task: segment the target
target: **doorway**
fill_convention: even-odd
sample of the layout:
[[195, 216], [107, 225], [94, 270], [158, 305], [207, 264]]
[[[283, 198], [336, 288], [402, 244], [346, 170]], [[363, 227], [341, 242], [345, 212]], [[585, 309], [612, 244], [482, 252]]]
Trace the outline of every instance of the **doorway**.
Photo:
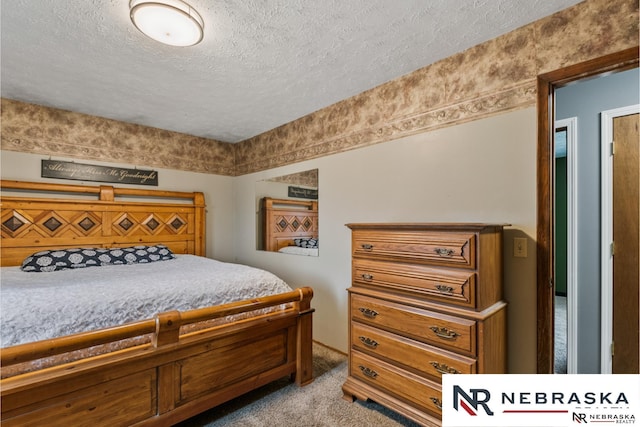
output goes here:
[[555, 222], [554, 218], [555, 208], [555, 192], [553, 187], [555, 180], [554, 155], [554, 118], [555, 92], [557, 88], [582, 79], [616, 71], [621, 71], [638, 67], [638, 50], [634, 48], [538, 76], [538, 144], [537, 167], [538, 174], [537, 195], [537, 285], [538, 340], [537, 369], [538, 373], [554, 373], [554, 306], [555, 284]]
[[640, 344], [639, 304], [639, 289], [640, 275], [639, 264], [640, 235], [638, 221], [640, 216], [639, 191], [640, 187], [639, 160], [639, 113], [614, 118], [613, 123], [615, 147], [613, 170], [613, 241], [618, 253], [614, 250], [613, 273], [613, 315], [612, 368], [611, 373], [640, 374]]
[[604, 143], [602, 153], [602, 187], [604, 203], [602, 209], [603, 226], [602, 231], [602, 330], [601, 357], [602, 363], [601, 372], [607, 374], [615, 373], [640, 374], [640, 326], [639, 322], [640, 250], [640, 228], [639, 224], [640, 208], [639, 194], [640, 190], [640, 138], [639, 134], [640, 118], [640, 104], [603, 112], [601, 129]]
[[554, 373], [577, 373], [577, 314], [578, 310], [577, 297], [577, 252], [578, 248], [576, 219], [578, 211], [577, 200], [578, 189], [577, 164], [577, 149], [578, 145], [577, 132], [577, 117], [571, 117], [555, 121], [554, 142], [555, 172], [555, 213], [554, 217], [555, 225], [555, 249], [556, 257], [555, 262], [554, 323]]

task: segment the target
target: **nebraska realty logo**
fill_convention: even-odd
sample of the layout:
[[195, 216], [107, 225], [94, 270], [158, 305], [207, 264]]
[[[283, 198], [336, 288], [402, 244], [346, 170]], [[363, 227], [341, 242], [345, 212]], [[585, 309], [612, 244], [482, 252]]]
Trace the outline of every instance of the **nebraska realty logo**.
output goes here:
[[443, 427], [464, 427], [468, 426], [485, 427], [525, 427], [574, 426], [593, 423], [601, 424], [635, 424], [640, 418], [640, 377], [636, 375], [459, 375], [445, 374], [443, 378], [442, 396], [443, 408]]

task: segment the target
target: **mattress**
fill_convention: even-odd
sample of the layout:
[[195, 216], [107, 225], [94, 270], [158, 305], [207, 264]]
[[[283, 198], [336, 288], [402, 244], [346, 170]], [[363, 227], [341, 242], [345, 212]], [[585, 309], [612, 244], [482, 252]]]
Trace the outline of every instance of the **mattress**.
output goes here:
[[3, 267], [0, 271], [0, 346], [5, 347], [118, 325], [133, 321], [152, 318], [155, 314], [172, 310], [183, 311], [291, 291], [290, 287], [282, 280], [273, 274], [264, 270], [244, 265], [223, 262], [191, 255], [176, 255], [175, 259], [144, 264], [114, 265], [48, 272], [24, 272], [18, 267]]

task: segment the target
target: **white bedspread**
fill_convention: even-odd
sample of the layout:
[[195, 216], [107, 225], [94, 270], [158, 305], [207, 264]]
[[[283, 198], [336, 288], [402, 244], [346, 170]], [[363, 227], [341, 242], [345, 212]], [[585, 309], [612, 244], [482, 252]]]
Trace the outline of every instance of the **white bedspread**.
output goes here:
[[308, 256], [318, 256], [318, 248], [306, 248], [295, 246], [289, 246], [279, 249], [280, 254], [281, 253]]
[[145, 264], [103, 266], [43, 273], [23, 272], [17, 267], [5, 267], [0, 270], [0, 322], [1, 337], [0, 346], [4, 347], [117, 325], [136, 320], [151, 318], [158, 313], [171, 310], [186, 310], [290, 291], [290, 287], [275, 275], [263, 270], [243, 265], [221, 262], [206, 258], [189, 255], [176, 255], [176, 259]]

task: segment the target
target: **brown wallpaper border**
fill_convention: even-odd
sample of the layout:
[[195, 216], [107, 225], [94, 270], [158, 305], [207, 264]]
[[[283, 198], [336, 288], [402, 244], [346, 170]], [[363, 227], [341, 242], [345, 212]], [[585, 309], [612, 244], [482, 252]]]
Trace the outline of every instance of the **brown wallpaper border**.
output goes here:
[[384, 123], [378, 127], [365, 129], [331, 139], [323, 140], [316, 144], [295, 150], [291, 150], [254, 160], [245, 164], [236, 164], [236, 174], [241, 175], [335, 154], [420, 133], [484, 118], [520, 109], [534, 106], [536, 93], [535, 81], [525, 82], [522, 86], [506, 90], [499, 94], [493, 94], [409, 117], [398, 118]]
[[47, 156], [69, 157], [78, 159], [130, 164], [138, 166], [152, 167], [231, 176], [235, 175], [234, 150], [233, 145], [204, 138], [62, 110], [2, 98], [0, 105], [2, 109], [1, 146], [2, 150], [25, 152]]
[[237, 175], [269, 169], [293, 163], [392, 140], [419, 133], [500, 114], [536, 105], [536, 91], [535, 82], [539, 74], [638, 46], [638, 0], [588, 0], [409, 74], [238, 144], [236, 148]]
[[416, 134], [534, 106], [536, 101], [535, 77], [539, 74], [638, 46], [638, 0], [587, 0], [572, 7], [374, 88], [247, 140], [233, 144], [5, 99], [1, 99], [1, 148], [5, 150], [171, 169], [231, 176], [243, 175], [385, 142]]

